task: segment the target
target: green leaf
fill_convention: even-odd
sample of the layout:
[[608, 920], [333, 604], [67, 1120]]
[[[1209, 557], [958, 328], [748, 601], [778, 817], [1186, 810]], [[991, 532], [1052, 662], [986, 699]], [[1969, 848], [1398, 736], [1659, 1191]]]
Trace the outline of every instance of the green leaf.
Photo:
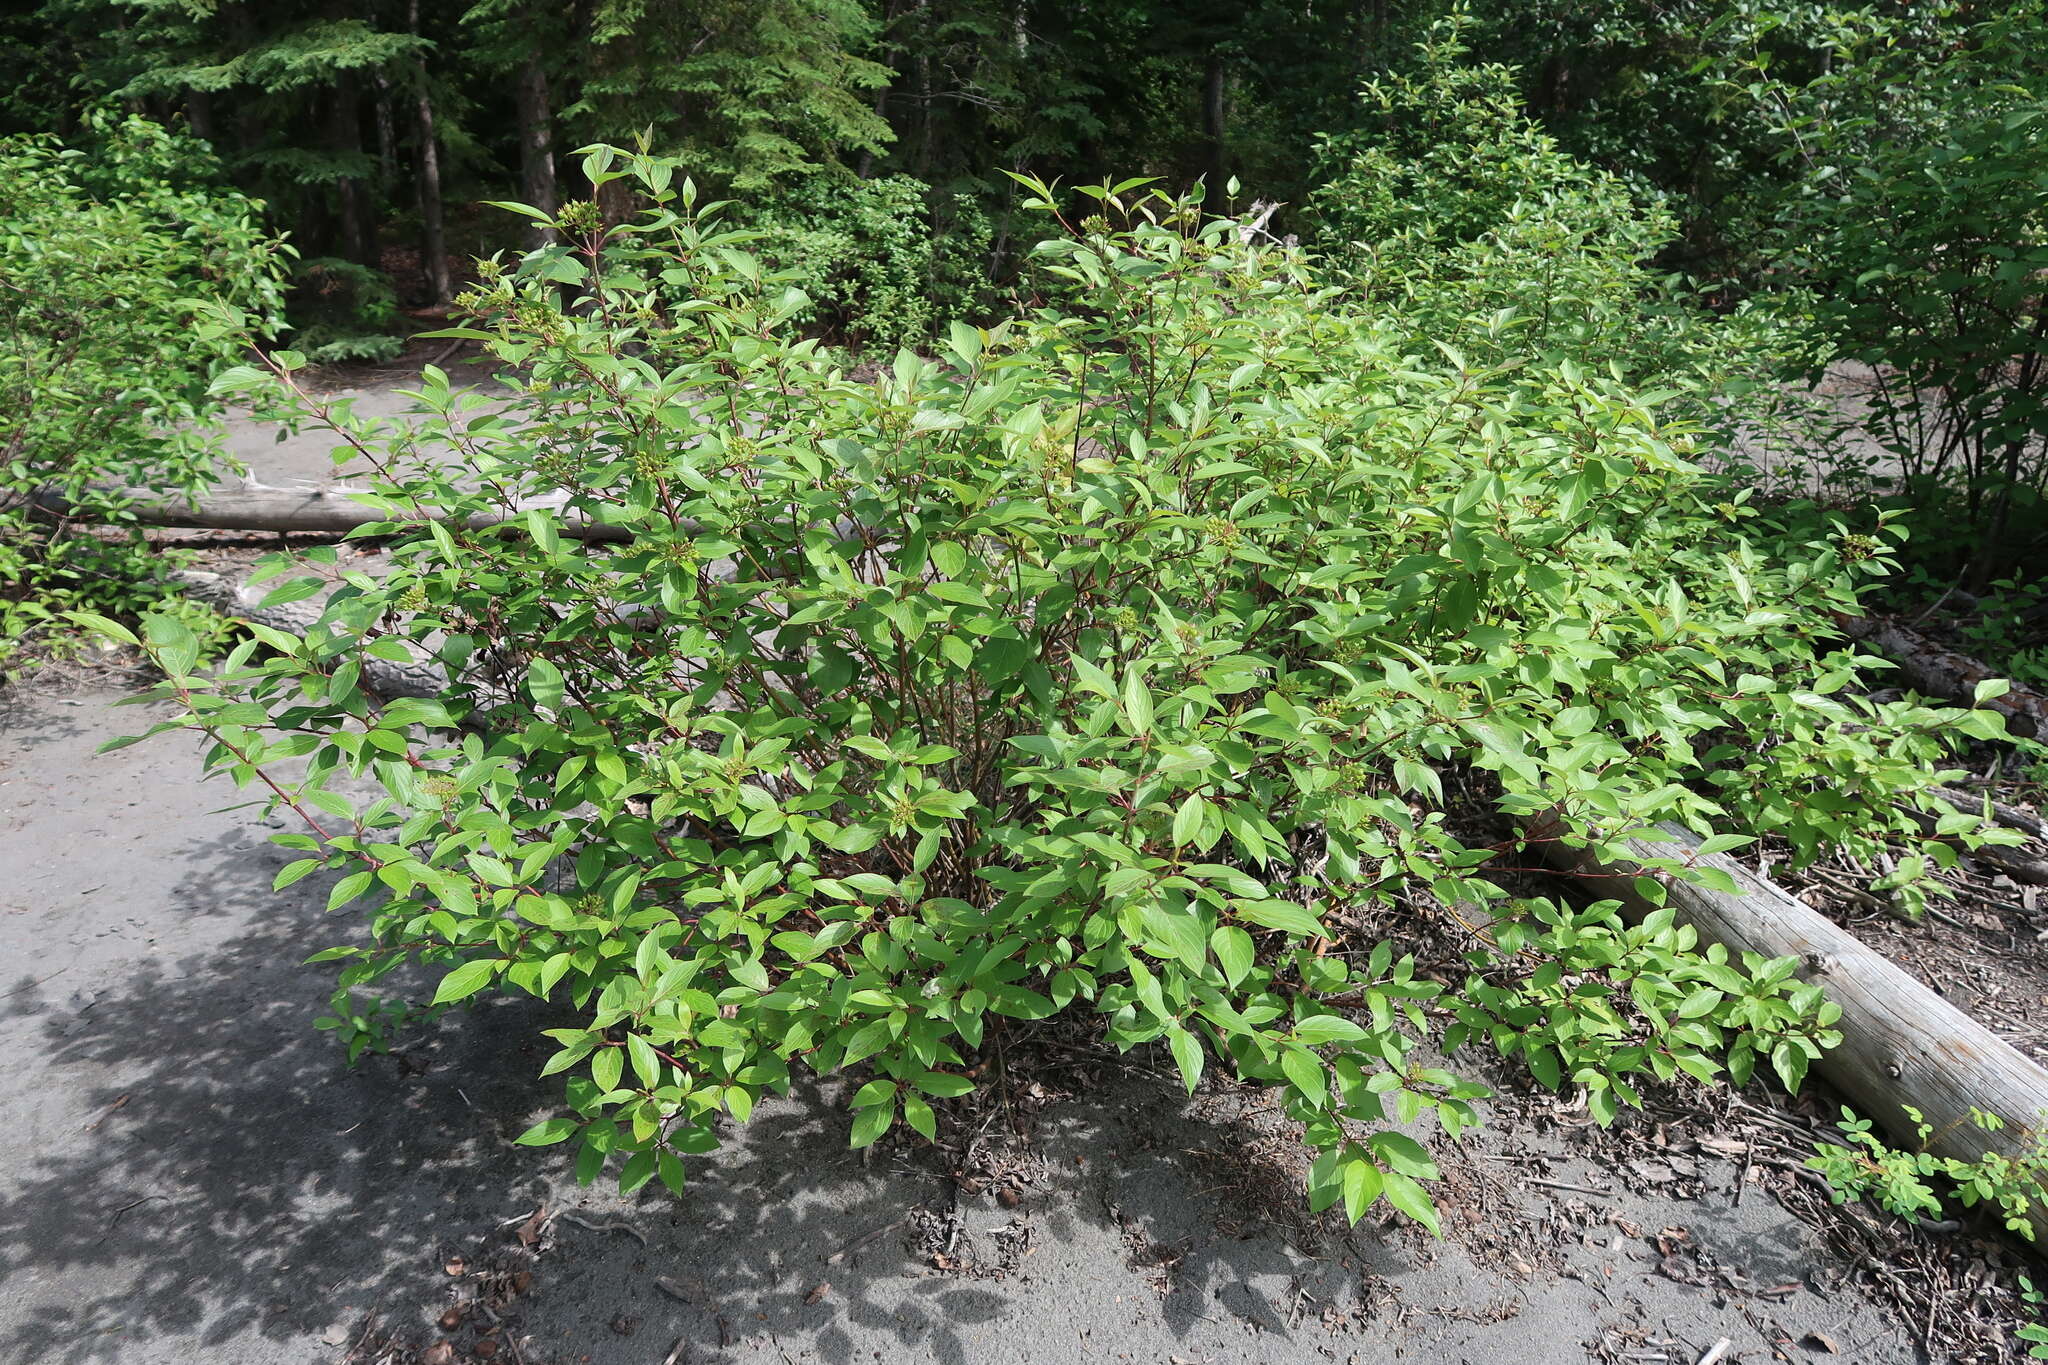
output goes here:
[[541, 1121], [526, 1130], [514, 1140], [517, 1145], [542, 1146], [558, 1144], [575, 1135], [579, 1126], [576, 1120], [565, 1117], [556, 1117]]
[[439, 1005], [461, 1000], [477, 993], [488, 985], [497, 971], [505, 965], [502, 959], [476, 959], [462, 964], [445, 976], [440, 983], [432, 1003]]
[[626, 1039], [626, 1051], [636, 1076], [644, 1088], [653, 1088], [659, 1081], [662, 1071], [662, 1064], [652, 1045], [647, 1039], [636, 1033], [628, 1033]]
[[1438, 1168], [1425, 1148], [1413, 1138], [1399, 1132], [1384, 1131], [1373, 1134], [1368, 1140], [1377, 1159], [1391, 1170], [1416, 1179], [1439, 1179]]
[[1180, 1072], [1188, 1094], [1192, 1095], [1198, 1086], [1204, 1063], [1204, 1050], [1199, 1042], [1189, 1030], [1174, 1024], [1166, 1030], [1170, 1049]]
[[1294, 1031], [1295, 1039], [1304, 1045], [1313, 1047], [1334, 1043], [1360, 1042], [1369, 1036], [1366, 1030], [1350, 1020], [1330, 1014], [1307, 1017], [1296, 1024]]
[[323, 865], [323, 860], [315, 858], [299, 859], [288, 864], [277, 873], [273, 882], [273, 891], [279, 891], [296, 883], [312, 873]]
[[652, 1150], [633, 1153], [623, 1167], [619, 1179], [620, 1194], [632, 1194], [650, 1181], [656, 1173], [656, 1155]]
[[143, 619], [144, 633], [150, 649], [166, 673], [174, 678], [189, 676], [196, 666], [201, 647], [197, 636], [182, 620], [162, 614], [153, 613]]
[[896, 1114], [896, 1106], [893, 1099], [888, 1102], [859, 1110], [851, 1128], [850, 1146], [857, 1149], [872, 1145], [893, 1125]]
[[65, 618], [86, 629], [121, 644], [136, 646], [141, 643], [135, 634], [126, 627], [104, 616], [95, 613], [78, 611], [68, 611], [63, 614]]
[[[513, 201], [479, 201], [484, 205], [527, 217], [537, 222], [551, 225], [554, 221], [551, 215], [540, 209]], [[497, 340], [493, 335], [492, 340]]]
[[1441, 1236], [1441, 1231], [1437, 1210], [1425, 1191], [1412, 1179], [1405, 1175], [1391, 1171], [1384, 1173], [1384, 1193], [1390, 1205], [1423, 1226], [1434, 1235]]
[[1771, 1052], [1771, 1061], [1774, 1070], [1788, 1091], [1797, 1093], [1807, 1071], [1810, 1059], [1805, 1051], [1796, 1043], [1788, 1038], [1778, 1042]]
[[880, 1051], [891, 1043], [894, 1037], [889, 1020], [885, 1017], [872, 1020], [855, 1031], [848, 1043], [841, 1066], [850, 1066]]
[[920, 1096], [907, 1092], [902, 1096], [903, 1116], [906, 1122], [929, 1141], [937, 1141], [937, 1128], [935, 1115], [929, 1104]]
[[1305, 938], [1325, 937], [1325, 930], [1319, 920], [1305, 908], [1290, 902], [1270, 900], [1266, 901], [1241, 903], [1236, 906], [1236, 912], [1241, 918], [1263, 927], [1280, 930]]
[[929, 1094], [946, 1098], [956, 1097], [970, 1093], [974, 1088], [974, 1083], [966, 1077], [948, 1073], [934, 1071], [921, 1073], [913, 1082], [917, 1088]]
[[1210, 946], [1229, 986], [1236, 987], [1250, 971], [1254, 960], [1254, 945], [1250, 935], [1240, 928], [1226, 925], [1218, 928], [1210, 935]]
[[856, 1093], [851, 1102], [852, 1107], [858, 1109], [893, 1101], [898, 1089], [897, 1082], [884, 1078], [878, 1078], [868, 1082]]
[[1988, 678], [1977, 682], [1974, 688], [1973, 705], [1980, 706], [1989, 701], [2003, 697], [2011, 691], [2011, 684], [2008, 680], [2000, 678]]
[[1139, 916], [1146, 935], [1144, 947], [1158, 956], [1175, 959], [1186, 965], [1191, 972], [1200, 972], [1206, 963], [1206, 943], [1202, 932], [1203, 920], [1191, 907], [1166, 904], [1156, 901], [1149, 901], [1141, 906]]
[[1720, 1004], [1725, 997], [1721, 991], [1709, 986], [1702, 986], [1691, 993], [1680, 1003], [1675, 1012], [1676, 1017], [1682, 1019], [1696, 1019], [1712, 1013]]
[[527, 668], [527, 689], [536, 705], [549, 710], [559, 710], [564, 697], [565, 682], [563, 675], [558, 667], [544, 658], [534, 658]]
[[1134, 665], [1125, 671], [1123, 687], [1124, 712], [1128, 722], [1128, 732], [1136, 738], [1150, 734], [1154, 723], [1153, 699], [1145, 683], [1142, 672]]
[[1328, 1102], [1326, 1075], [1323, 1063], [1315, 1054], [1300, 1046], [1291, 1044], [1283, 1046], [1281, 1053], [1281, 1068], [1287, 1078], [1309, 1103], [1316, 1108], [1323, 1108]]
[[932, 544], [929, 551], [934, 567], [947, 579], [957, 578], [965, 571], [968, 561], [967, 551], [957, 543], [946, 541], [939, 541]]
[[1360, 1157], [1353, 1157], [1342, 1162], [1341, 1187], [1347, 1221], [1352, 1224], [1359, 1222], [1385, 1189], [1383, 1173], [1371, 1162]]

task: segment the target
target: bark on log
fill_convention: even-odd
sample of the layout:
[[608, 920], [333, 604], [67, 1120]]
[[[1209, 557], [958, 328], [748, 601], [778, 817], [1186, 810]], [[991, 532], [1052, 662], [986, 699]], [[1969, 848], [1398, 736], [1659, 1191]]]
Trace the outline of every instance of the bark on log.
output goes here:
[[[1995, 869], [2015, 881], [2037, 886], [2048, 886], [2048, 861], [2028, 853], [2022, 849], [2003, 845], [1986, 845], [1970, 850], [1957, 838], [1943, 839], [1963, 855]], [[1935, 834], [1938, 823], [1934, 815], [1902, 804], [1901, 809], [1918, 824], [1924, 833], [1931, 836]], [[1970, 814], [1981, 814], [1977, 806], [1958, 806]]]
[[[345, 532], [369, 523], [418, 520], [355, 500], [365, 491], [339, 486], [292, 489], [249, 483], [237, 488], [215, 488], [193, 500], [168, 499], [147, 490], [119, 490], [118, 495], [128, 500], [126, 509], [144, 524], [168, 527], [288, 532]], [[579, 517], [566, 517], [557, 524], [561, 536], [591, 541], [624, 542], [633, 538], [628, 528], [591, 522]], [[514, 521], [524, 510], [560, 508], [563, 498], [543, 498], [526, 502], [510, 513], [473, 515], [465, 520], [470, 529], [484, 529]], [[35, 505], [56, 515], [77, 515], [79, 510], [54, 494], [38, 493]]]
[[[1846, 633], [1896, 662], [1901, 676], [1914, 690], [1964, 706], [1974, 706], [1975, 684], [2002, 676], [1982, 661], [1946, 648], [1912, 628], [1882, 617], [1846, 619], [1842, 624]], [[2048, 738], [2048, 698], [2016, 687], [2003, 696], [1980, 704], [2004, 714], [2012, 734], [2028, 738]]]
[[[1993, 800], [1989, 804], [1996, 822], [2038, 837], [2048, 837], [2048, 822], [2036, 813]], [[1981, 814], [1984, 802], [1980, 795], [1951, 788], [1933, 788], [1932, 793], [1960, 811], [1971, 814]]]
[[[1774, 884], [1724, 857], [1709, 855], [1696, 861], [1728, 873], [1739, 889], [1734, 896], [1660, 876], [1679, 921], [1695, 926], [1703, 942], [1720, 942], [1733, 954], [1748, 949], [1772, 958], [1797, 957], [1801, 979], [1817, 983], [1841, 1009], [1841, 1043], [1814, 1062], [1812, 1071], [1828, 1080], [1863, 1114], [1888, 1130], [1896, 1146], [1918, 1150], [1921, 1140], [1902, 1108], [1917, 1108], [1933, 1131], [1927, 1151], [1971, 1161], [1992, 1150], [2015, 1158], [2030, 1149], [2048, 1118], [2048, 1071], [1894, 964]], [[1586, 849], [1571, 849], [1550, 837], [1537, 845], [1553, 865], [1582, 877], [1593, 896], [1619, 900], [1630, 919], [1640, 919], [1653, 908], [1635, 886], [1641, 868], [1598, 863]], [[1664, 825], [1661, 839], [1633, 838], [1627, 844], [1634, 858], [1686, 858], [1694, 855], [1700, 840], [1676, 826]], [[2037, 1246], [2048, 1247], [2048, 1209], [2036, 1204], [2029, 1214]], [[2005, 1120], [2003, 1131], [1986, 1132], [1967, 1117], [1972, 1107]]]

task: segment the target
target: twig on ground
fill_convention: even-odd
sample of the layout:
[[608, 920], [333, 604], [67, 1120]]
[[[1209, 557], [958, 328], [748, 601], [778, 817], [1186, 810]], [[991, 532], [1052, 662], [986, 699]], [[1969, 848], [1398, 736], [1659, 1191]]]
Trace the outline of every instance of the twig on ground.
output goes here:
[[851, 1254], [867, 1246], [893, 1230], [901, 1227], [906, 1220], [900, 1218], [858, 1237], [824, 1259], [827, 1264], [838, 1264]]
[[644, 1246], [649, 1245], [649, 1240], [643, 1232], [627, 1223], [616, 1221], [600, 1223], [590, 1221], [574, 1213], [557, 1211], [554, 1216], [555, 1220], [573, 1223], [588, 1230], [599, 1232], [622, 1232], [634, 1237]]

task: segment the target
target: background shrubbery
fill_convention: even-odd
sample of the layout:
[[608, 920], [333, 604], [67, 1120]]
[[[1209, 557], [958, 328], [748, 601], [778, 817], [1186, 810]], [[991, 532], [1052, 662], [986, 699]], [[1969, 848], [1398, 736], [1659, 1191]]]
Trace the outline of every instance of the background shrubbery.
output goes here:
[[813, 303], [798, 320], [820, 328], [857, 350], [918, 343], [928, 339], [944, 320], [981, 314], [991, 288], [988, 273], [991, 228], [971, 195], [942, 196], [917, 179], [901, 175], [864, 180], [850, 177], [816, 177], [764, 197], [750, 197], [735, 205], [739, 218], [761, 233], [756, 249], [768, 264], [782, 268]]
[[241, 351], [246, 329], [195, 326], [201, 314], [224, 307], [262, 320], [277, 313], [283, 255], [258, 222], [258, 206], [220, 183], [218, 168], [202, 146], [139, 119], [94, 120], [79, 147], [43, 137], [0, 140], [0, 427], [0, 675], [31, 651], [67, 605], [123, 610], [171, 596], [152, 557], [133, 534], [97, 532], [36, 511], [38, 493], [71, 506], [79, 521], [121, 527], [120, 499], [107, 486], [189, 494], [207, 485], [218, 461], [210, 382]]
[[[1841, 504], [1942, 507], [1910, 555], [1928, 574], [1982, 588], [2038, 559], [2048, 428], [2041, 415], [2042, 188], [2034, 165], [2048, 24], [2041, 1], [1898, 5], [1406, 0], [1375, 4], [1160, 5], [1133, 1], [673, 4], [594, 0], [561, 13], [511, 0], [424, 7], [365, 0], [175, 7], [120, 0], [42, 0], [5, 24], [0, 128], [77, 137], [94, 110], [115, 104], [200, 137], [302, 255], [288, 300], [300, 350], [321, 361], [392, 356], [408, 308], [438, 309], [466, 259], [512, 246], [515, 235], [478, 201], [521, 200], [547, 215], [593, 190], [564, 152], [585, 142], [633, 143], [684, 159], [709, 198], [731, 198], [770, 263], [796, 272], [812, 302], [805, 324], [858, 352], [936, 336], [948, 320], [999, 317], [1037, 233], [1008, 172], [1071, 180], [1142, 174], [1204, 187], [1208, 212], [1276, 204], [1266, 228], [1324, 253], [1383, 299], [1406, 298], [1418, 331], [1480, 354], [1568, 355], [1689, 396], [1694, 417], [1767, 463], [1775, 481]], [[1825, 375], [1869, 392], [1802, 408], [1786, 390]], [[634, 214], [631, 189], [611, 181], [598, 209], [614, 225]]]

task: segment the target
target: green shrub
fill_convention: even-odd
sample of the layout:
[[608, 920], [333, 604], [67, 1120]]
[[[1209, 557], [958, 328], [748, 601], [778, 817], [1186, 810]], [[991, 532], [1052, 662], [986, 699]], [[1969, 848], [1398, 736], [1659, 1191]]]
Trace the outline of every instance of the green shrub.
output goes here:
[[[1470, 1125], [1478, 1086], [1422, 1059], [1421, 1042], [1491, 1044], [1611, 1120], [1645, 1078], [1745, 1076], [1760, 1057], [1795, 1085], [1835, 1015], [1787, 961], [1733, 960], [1670, 923], [1509, 897], [1488, 875], [1527, 856], [1488, 822], [1556, 812], [1565, 836], [1601, 839], [1649, 820], [1782, 834], [1803, 854], [1920, 839], [1893, 799], [1919, 801], [1952, 737], [1995, 732], [1996, 717], [1865, 700], [1828, 624], [1886, 555], [1860, 536], [1788, 540], [1729, 487], [1686, 462], [1627, 389], [1569, 365], [1481, 367], [1407, 349], [1406, 331], [1189, 203], [1093, 188], [1100, 214], [1036, 253], [1074, 302], [985, 329], [954, 325], [934, 358], [904, 352], [872, 381], [855, 381], [791, 323], [808, 304], [705, 214], [669, 163], [625, 156], [585, 166], [596, 181], [631, 173], [657, 208], [610, 232], [585, 205], [563, 215], [574, 255], [486, 273], [468, 328], [525, 378], [511, 405], [489, 413], [428, 370], [411, 432], [354, 432], [384, 467], [395, 567], [382, 580], [351, 572], [303, 641], [266, 629], [206, 677], [181, 625], [151, 621], [146, 640], [219, 770], [268, 788], [307, 821], [279, 885], [331, 871], [330, 905], [367, 904], [371, 939], [321, 955], [344, 964], [331, 1027], [380, 1030], [385, 1017], [352, 995], [412, 960], [440, 968], [439, 1007], [497, 988], [569, 1002], [579, 1021], [550, 1031], [568, 1105], [521, 1140], [576, 1143], [578, 1173], [681, 1183], [683, 1162], [795, 1073], [858, 1069], [852, 1140], [866, 1145], [900, 1123], [931, 1138], [939, 1102], [973, 1089], [966, 1058], [1015, 1021], [1084, 1013], [1117, 1048], [1164, 1044], [1190, 1088], [1211, 1065], [1278, 1089], [1316, 1152], [1310, 1198], [1358, 1217], [1378, 1199], [1433, 1225], [1427, 1149], [1395, 1127], [1430, 1111], [1451, 1135]], [[1441, 912], [1488, 920], [1468, 978], [1447, 989], [1361, 925]], [[429, 658], [450, 671], [439, 699], [379, 699], [361, 686], [365, 664]], [[469, 473], [419, 472], [420, 442], [462, 449]], [[624, 543], [573, 539], [578, 522], [631, 533]], [[383, 791], [360, 803], [335, 790], [348, 774]], [[287, 577], [277, 600], [311, 596], [319, 581]]]
[[8, 206], [0, 222], [0, 670], [44, 632], [63, 607], [87, 605], [124, 614], [169, 593], [137, 539], [97, 539], [37, 513], [30, 499], [40, 490], [73, 505], [85, 520], [121, 522], [119, 502], [103, 485], [144, 488], [163, 494], [194, 493], [211, 480], [216, 463], [211, 377], [242, 351], [241, 327], [195, 331], [200, 309], [222, 301], [262, 319], [278, 309], [281, 250], [258, 226], [257, 204], [214, 183], [216, 169], [204, 147], [144, 121], [100, 116], [90, 121], [86, 148], [70, 148], [47, 136], [0, 140], [0, 192]]
[[[1975, 587], [2036, 561], [2048, 535], [2048, 325], [2048, 183], [2039, 170], [2048, 121], [2048, 7], [2030, 0], [1994, 8], [1943, 3], [1884, 10], [1834, 5], [1731, 13], [1720, 24], [1733, 58], [1716, 68], [1722, 100], [1773, 136], [1784, 167], [1784, 186], [1769, 202], [1768, 242], [1776, 276], [1799, 289], [1824, 361], [1851, 359], [1869, 367], [1867, 425], [1891, 458], [1896, 487], [1941, 525], [1949, 571], [1966, 561]], [[1783, 59], [1786, 32], [1805, 41], [1806, 61]]]
[[400, 323], [397, 297], [389, 279], [381, 272], [341, 258], [318, 257], [299, 261], [292, 277], [288, 300], [289, 313], [295, 321], [291, 344], [314, 366], [359, 361], [387, 361], [403, 353], [404, 339], [396, 333]]
[[1676, 220], [1655, 193], [1574, 157], [1526, 113], [1513, 68], [1474, 61], [1464, 44], [1472, 19], [1460, 9], [1431, 28], [1411, 65], [1364, 86], [1362, 126], [1319, 142], [1319, 184], [1307, 206], [1318, 249], [1333, 273], [1407, 325], [1416, 344], [1445, 343], [1478, 360], [1572, 361], [1651, 392], [1668, 418], [1689, 420], [1714, 433], [1716, 444], [1820, 446], [1825, 425], [1820, 407], [1783, 390], [1783, 381], [1807, 372], [1819, 355], [1789, 294], [1769, 308], [1710, 309], [1685, 278], [1657, 266], [1657, 257], [1677, 236]]
[[784, 268], [815, 305], [803, 320], [821, 323], [830, 335], [855, 344], [909, 344], [929, 338], [939, 318], [972, 314], [988, 290], [989, 223], [970, 195], [943, 196], [910, 175], [861, 180], [841, 174], [809, 176], [747, 205], [745, 221], [762, 234], [755, 249], [768, 263]]
[[[1937, 1156], [1925, 1149], [1935, 1132], [1917, 1109], [1905, 1107], [1905, 1116], [1915, 1125], [1921, 1146], [1912, 1152], [1891, 1147], [1872, 1131], [1872, 1124], [1843, 1107], [1840, 1126], [1849, 1146], [1821, 1142], [1805, 1164], [1825, 1178], [1839, 1204], [1864, 1197], [1901, 1218], [1941, 1218], [1944, 1193], [1966, 1207], [1994, 1209], [2006, 1229], [2032, 1241], [2034, 1234], [2028, 1212], [2048, 1198], [2048, 1135], [2038, 1135], [2016, 1159], [1993, 1149], [1972, 1160]], [[1970, 1122], [1989, 1133], [2003, 1129], [2003, 1122], [1995, 1115], [1971, 1109]]]

